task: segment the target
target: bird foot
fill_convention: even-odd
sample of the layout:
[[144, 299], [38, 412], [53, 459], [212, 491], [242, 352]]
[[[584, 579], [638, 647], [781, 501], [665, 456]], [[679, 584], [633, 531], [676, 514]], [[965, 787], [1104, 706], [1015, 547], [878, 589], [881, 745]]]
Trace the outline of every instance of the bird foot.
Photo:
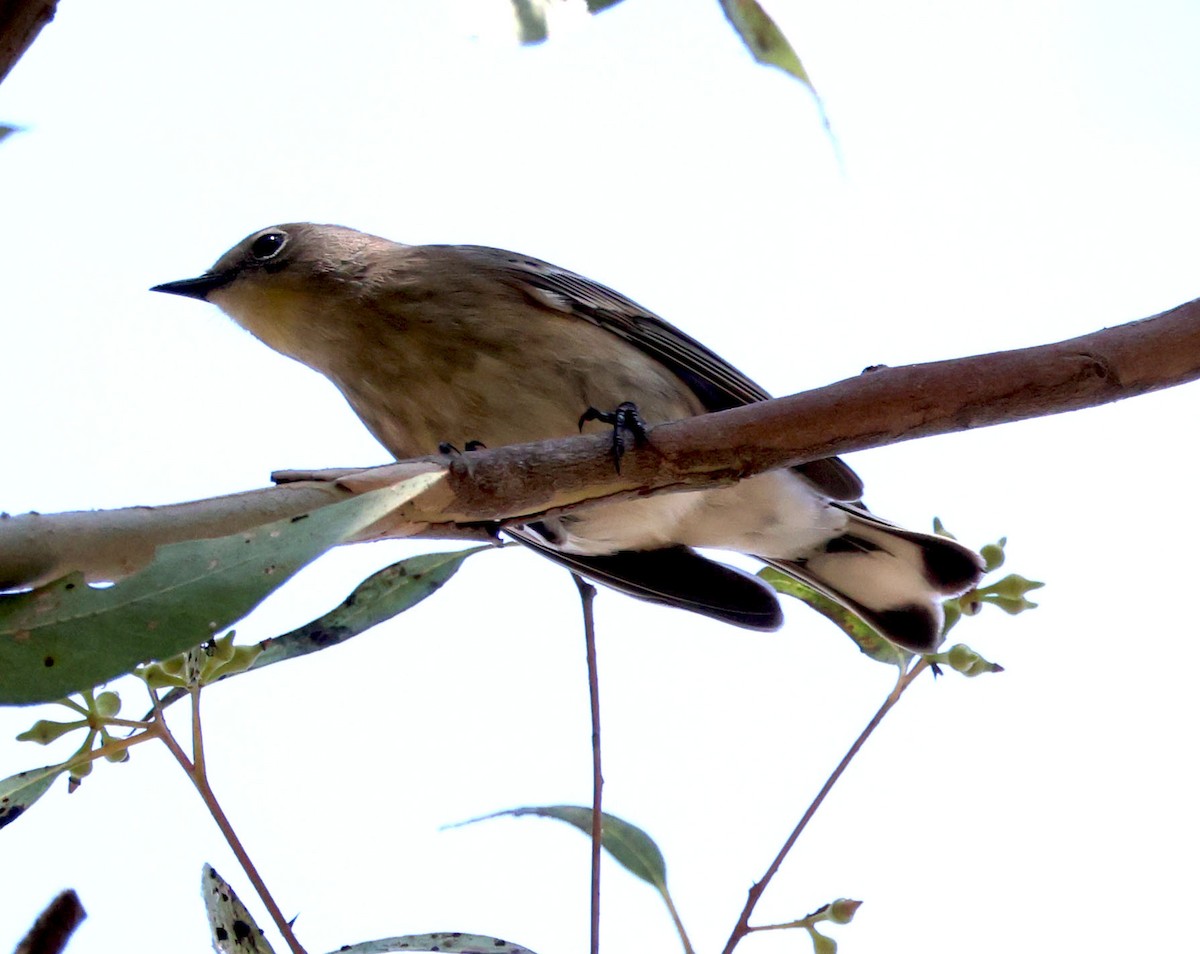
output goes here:
[[641, 417], [637, 407], [633, 402], [623, 402], [613, 411], [602, 411], [589, 406], [579, 418], [578, 425], [581, 431], [587, 422], [594, 420], [611, 425], [613, 429], [611, 453], [616, 471], [620, 473], [621, 459], [626, 451], [626, 432], [633, 434], [635, 446], [643, 446], [648, 440], [646, 424]]

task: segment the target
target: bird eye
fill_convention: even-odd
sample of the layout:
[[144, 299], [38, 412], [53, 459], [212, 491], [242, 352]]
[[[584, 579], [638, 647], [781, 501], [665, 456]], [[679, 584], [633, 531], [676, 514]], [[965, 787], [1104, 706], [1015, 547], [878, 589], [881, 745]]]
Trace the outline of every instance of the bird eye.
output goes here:
[[258, 261], [266, 261], [277, 255], [283, 248], [287, 240], [287, 234], [282, 231], [269, 231], [258, 236], [251, 245], [249, 251], [251, 256]]

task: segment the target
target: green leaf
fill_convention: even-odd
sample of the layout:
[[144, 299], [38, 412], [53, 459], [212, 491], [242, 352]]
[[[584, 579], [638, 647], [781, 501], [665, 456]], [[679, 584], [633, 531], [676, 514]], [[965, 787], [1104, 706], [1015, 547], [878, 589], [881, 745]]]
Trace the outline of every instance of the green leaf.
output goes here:
[[341, 947], [330, 954], [389, 954], [393, 952], [450, 952], [452, 954], [535, 954], [531, 949], [493, 937], [455, 932], [438, 932], [429, 934], [408, 935], [358, 943]]
[[80, 574], [73, 574], [29, 592], [0, 596], [0, 704], [20, 705], [50, 701], [91, 687], [128, 672], [144, 661], [172, 656], [201, 643], [245, 615], [289, 577], [326, 550], [350, 538], [440, 479], [440, 474], [425, 474], [401, 483], [329, 505], [312, 512], [225, 537], [181, 542], [160, 547], [151, 565], [107, 588], [90, 587]]
[[368, 577], [335, 609], [298, 629], [260, 643], [262, 651], [246, 671], [250, 671], [337, 645], [410, 608], [434, 593], [454, 575], [468, 556], [494, 547], [483, 546], [457, 551], [420, 555], [400, 561]]
[[548, 36], [548, 26], [544, 0], [511, 0], [516, 20], [518, 37], [520, 44], [530, 45], [544, 42]]
[[798, 79], [816, 95], [810, 79], [795, 51], [773, 20], [756, 0], [721, 0], [721, 5], [728, 19], [738, 33], [756, 61], [777, 67]]
[[213, 947], [220, 954], [273, 954], [273, 949], [247, 909], [230, 886], [208, 863], [202, 868], [202, 893], [213, 940]]
[[66, 767], [62, 765], [54, 765], [22, 772], [0, 781], [0, 828], [13, 822], [48, 790], [55, 779], [65, 771]]
[[[634, 875], [652, 885], [666, 895], [666, 870], [663, 855], [655, 843], [645, 831], [611, 814], [602, 813], [602, 826], [601, 843], [614, 859]], [[592, 810], [588, 807], [558, 805], [554, 806], [529, 806], [494, 813], [460, 823], [464, 825], [495, 818], [509, 816], [516, 817], [528, 815], [553, 818], [566, 822], [576, 827], [590, 837], [592, 822]]]
[[[566, 0], [511, 0], [516, 24], [518, 40], [522, 45], [532, 45], [544, 42], [549, 37], [550, 21], [549, 10], [553, 3], [563, 4]], [[621, 0], [586, 0], [586, 7], [589, 13], [594, 15], [616, 4]]]
[[912, 655], [887, 640], [853, 612], [812, 587], [772, 567], [764, 567], [757, 575], [779, 592], [799, 599], [829, 619], [851, 638], [865, 655], [876, 661], [905, 668]]
[[0, 141], [2, 141], [14, 133], [21, 131], [20, 127], [18, 127], [6, 124], [0, 124]]

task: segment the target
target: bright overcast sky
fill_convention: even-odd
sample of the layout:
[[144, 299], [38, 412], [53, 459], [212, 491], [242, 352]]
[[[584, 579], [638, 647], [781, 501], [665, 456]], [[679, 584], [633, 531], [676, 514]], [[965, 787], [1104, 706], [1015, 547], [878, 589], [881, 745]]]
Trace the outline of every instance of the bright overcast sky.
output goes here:
[[[149, 285], [197, 274], [246, 233], [278, 221], [335, 221], [404, 241], [491, 244], [531, 253], [609, 283], [700, 338], [779, 394], [851, 376], [870, 364], [897, 365], [1054, 341], [1158, 312], [1200, 294], [1200, 7], [1191, 0], [773, 4], [823, 95], [836, 144], [800, 84], [751, 62], [712, 0], [630, 0], [535, 49], [512, 44], [502, 1], [67, 3], [0, 89], [0, 119], [26, 130], [0, 144], [4, 461], [0, 510], [47, 512], [181, 501], [263, 485], [272, 469], [377, 463], [387, 459], [326, 381], [261, 346], [208, 305], [147, 293]], [[1193, 668], [1197, 385], [1104, 408], [855, 454], [873, 510], [919, 528], [936, 515], [974, 547], [1007, 534], [1011, 570], [1047, 581], [1039, 609], [1016, 619], [989, 612], [954, 633], [1007, 668], [999, 677], [923, 679], [853, 765], [759, 907], [758, 922], [795, 918], [840, 895], [866, 901], [854, 924], [831, 930], [845, 952], [1180, 951], [1193, 935], [1198, 829]], [[512, 548], [471, 558], [458, 578], [417, 609], [339, 649], [216, 687], [205, 696], [212, 783], [311, 954], [375, 936], [453, 929], [498, 935], [550, 954], [586, 949], [587, 841], [560, 824], [520, 818], [440, 832], [442, 824], [522, 804], [587, 803], [590, 787], [586, 683], [576, 594], [564, 572]], [[666, 853], [673, 892], [698, 952], [719, 952], [746, 895], [821, 782], [885, 695], [894, 676], [797, 603], [781, 633], [755, 635], [604, 592], [598, 602], [608, 809], [647, 829]], [[72, 797], [60, 786], [0, 836], [5, 871], [0, 950], [10, 948], [57, 889], [74, 886], [91, 914], [70, 949], [97, 952], [207, 951], [199, 888], [201, 863], [212, 862], [260, 915], [261, 907], [187, 782], [164, 752], [141, 746], [128, 766], [101, 766]], [[320, 561], [237, 629], [250, 642], [298, 625], [334, 606], [367, 572], [439, 543], [364, 546]], [[611, 953], [677, 951], [669, 920], [652, 890], [612, 865], [605, 868], [603, 946]], [[32, 745], [0, 741], [0, 777], [53, 759]], [[806, 938], [772, 933], [746, 939], [745, 954], [806, 951]], [[9, 739], [45, 711], [0, 711], [0, 739]], [[119, 683], [130, 715], [144, 711], [138, 685]]]

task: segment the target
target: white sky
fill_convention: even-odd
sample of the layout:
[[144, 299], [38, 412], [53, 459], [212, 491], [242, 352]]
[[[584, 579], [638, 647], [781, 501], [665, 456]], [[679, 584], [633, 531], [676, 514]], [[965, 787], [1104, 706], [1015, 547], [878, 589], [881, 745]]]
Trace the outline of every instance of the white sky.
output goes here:
[[[286, 220], [336, 221], [408, 242], [466, 242], [515, 248], [585, 273], [654, 308], [781, 394], [889, 365], [1048, 342], [1154, 313], [1200, 294], [1200, 74], [1200, 8], [1190, 1], [773, 4], [820, 89], [838, 141], [834, 150], [801, 86], [750, 61], [712, 1], [630, 0], [538, 49], [514, 47], [492, 3], [68, 3], [0, 89], [0, 119], [28, 129], [0, 145], [4, 454], [0, 509], [43, 512], [179, 501], [262, 485], [272, 469], [375, 463], [386, 459], [325, 380], [265, 349], [208, 306], [146, 293], [151, 284], [197, 274], [250, 230]], [[1048, 582], [1040, 609], [1015, 620], [991, 612], [954, 633], [1008, 668], [993, 678], [925, 680], [900, 705], [843, 780], [758, 909], [758, 922], [795, 918], [840, 895], [866, 900], [854, 925], [833, 930], [844, 951], [1181, 950], [1192, 941], [1197, 851], [1193, 619], [1195, 385], [1092, 411], [891, 447], [853, 457], [875, 511], [919, 527], [936, 514], [974, 546], [1007, 534], [1011, 569]], [[340, 649], [217, 687], [205, 696], [212, 782], [312, 954], [375, 936], [452, 929], [501, 935], [545, 954], [586, 949], [587, 842], [565, 826], [523, 818], [442, 832], [439, 825], [517, 805], [588, 801], [590, 789], [586, 687], [575, 591], [562, 571], [526, 552], [478, 555], [435, 599]], [[649, 830], [666, 853], [674, 896], [699, 952], [719, 951], [751, 885], [893, 679], [798, 603], [780, 634], [755, 635], [604, 593], [598, 603], [608, 809]], [[60, 787], [1, 835], [0, 949], [10, 948], [57, 889], [75, 886], [90, 913], [72, 951], [207, 951], [198, 881], [208, 860], [262, 913], [207, 815], [165, 752], [142, 746], [128, 766], [103, 766], [70, 799]], [[363, 575], [427, 544], [375, 546], [329, 556], [237, 629], [249, 641], [295, 626], [334, 606]], [[653, 891], [610, 864], [605, 870], [603, 945], [608, 952], [677, 950], [669, 921]], [[42, 749], [0, 742], [0, 776], [49, 761]], [[746, 954], [807, 950], [805, 937], [768, 934], [743, 941]], [[0, 739], [11, 738], [44, 711], [0, 711]], [[143, 711], [136, 685], [121, 684], [130, 714]]]

